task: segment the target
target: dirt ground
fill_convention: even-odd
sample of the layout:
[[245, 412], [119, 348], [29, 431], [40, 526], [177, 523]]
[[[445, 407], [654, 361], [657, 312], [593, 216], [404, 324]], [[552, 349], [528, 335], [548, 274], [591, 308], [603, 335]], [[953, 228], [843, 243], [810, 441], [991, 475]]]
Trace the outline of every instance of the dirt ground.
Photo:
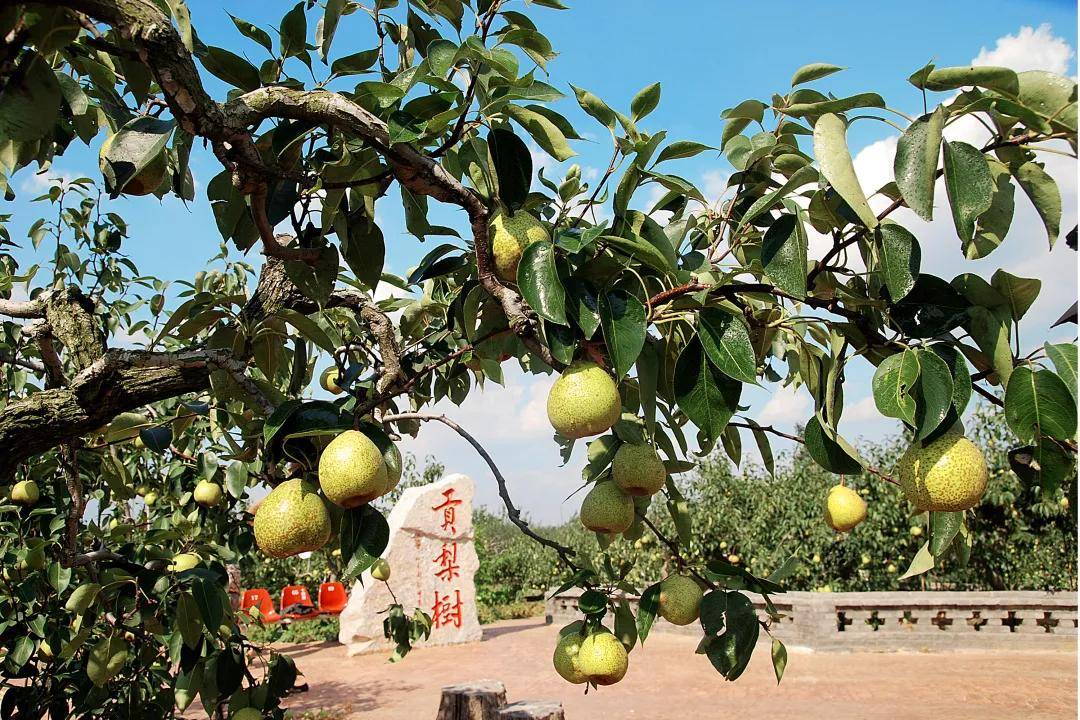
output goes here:
[[293, 711], [332, 709], [345, 718], [434, 720], [442, 686], [482, 679], [498, 679], [506, 684], [509, 700], [556, 699], [563, 703], [567, 719], [646, 718], [653, 720], [729, 717], [860, 719], [948, 718], [954, 720], [1077, 718], [1077, 657], [1072, 652], [849, 653], [813, 653], [791, 649], [784, 682], [777, 688], [766, 645], [760, 645], [744, 676], [732, 684], [719, 677], [704, 657], [694, 655], [695, 638], [657, 633], [631, 655], [629, 672], [620, 684], [583, 694], [582, 687], [567, 684], [553, 671], [550, 660], [557, 629], [536, 618], [486, 626], [482, 643], [415, 650], [402, 662], [390, 665], [382, 654], [347, 658], [344, 646], [326, 643], [282, 647], [294, 658], [311, 690], [289, 699]]

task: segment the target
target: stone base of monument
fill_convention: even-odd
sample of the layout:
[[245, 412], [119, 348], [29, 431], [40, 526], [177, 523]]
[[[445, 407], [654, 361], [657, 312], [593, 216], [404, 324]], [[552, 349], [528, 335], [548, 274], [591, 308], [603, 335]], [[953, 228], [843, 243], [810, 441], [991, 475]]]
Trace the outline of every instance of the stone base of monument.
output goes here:
[[340, 615], [339, 641], [347, 646], [347, 654], [390, 651], [394, 646], [383, 638], [383, 621], [386, 609], [394, 602], [391, 589], [409, 617], [417, 607], [433, 618], [430, 639], [418, 641], [417, 646], [444, 645], [479, 641], [482, 633], [477, 617], [474, 578], [478, 563], [474, 542], [472, 515], [474, 484], [466, 475], [454, 474], [430, 485], [406, 489], [389, 515], [390, 539], [383, 557], [392, 567], [389, 583], [375, 581], [366, 570], [352, 588], [347, 606]]

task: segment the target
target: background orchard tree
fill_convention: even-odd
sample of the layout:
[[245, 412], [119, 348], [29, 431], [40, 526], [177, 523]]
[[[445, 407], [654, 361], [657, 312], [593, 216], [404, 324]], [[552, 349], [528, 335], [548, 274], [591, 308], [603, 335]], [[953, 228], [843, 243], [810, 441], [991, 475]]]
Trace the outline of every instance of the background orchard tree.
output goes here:
[[[188, 161], [195, 147], [212, 150], [223, 170], [205, 185], [223, 243], [210, 271], [191, 279], [142, 277], [123, 251], [148, 229], [127, 227], [87, 178], [49, 189], [29, 236], [41, 262], [28, 268], [3, 255], [5, 405], [0, 416], [0, 471], [12, 485], [3, 514], [3, 714], [10, 716], [168, 716], [198, 697], [213, 714], [282, 716], [279, 700], [296, 679], [290, 660], [252, 647], [230, 600], [229, 567], [257, 561], [247, 489], [304, 477], [316, 493], [320, 452], [332, 436], [356, 428], [382, 452], [381, 478], [393, 476], [393, 438], [443, 421], [486, 458], [514, 524], [560, 555], [567, 585], [582, 586], [582, 622], [563, 632], [560, 671], [574, 682], [613, 683], [626, 671], [625, 652], [645, 640], [656, 612], [703, 625], [701, 651], [728, 680], [739, 677], [767, 620], [759, 620], [743, 590], [777, 594], [792, 562], [763, 577], [730, 562], [696, 556], [686, 502], [668, 475], [686, 471], [718, 442], [734, 454], [746, 435], [770, 458], [769, 436], [789, 433], [757, 424], [738, 403], [744, 383], [806, 385], [816, 401], [800, 441], [826, 471], [896, 482], [892, 469], [875, 467], [838, 434], [848, 362], [871, 362], [877, 408], [912, 429], [913, 452], [899, 473], [930, 516], [930, 536], [908, 573], [924, 572], [948, 551], [962, 562], [975, 539], [961, 507], [929, 499], [926, 455], [959, 442], [956, 423], [974, 392], [1003, 407], [1016, 441], [1012, 466], [1024, 482], [1047, 491], [1075, 485], [1076, 347], [1069, 344], [1021, 348], [1015, 330], [1041, 283], [999, 270], [989, 280], [967, 272], [949, 280], [922, 271], [918, 239], [888, 216], [903, 205], [924, 217], [950, 212], [967, 257], [985, 257], [1005, 239], [1016, 202], [1033, 202], [1052, 246], [1062, 234], [1060, 194], [1038, 159], [1040, 150], [1076, 155], [1076, 85], [1065, 77], [997, 68], [921, 68], [909, 79], [925, 98], [926, 114], [909, 119], [872, 92], [836, 99], [809, 86], [840, 67], [805, 65], [782, 92], [731, 107], [715, 147], [639, 127], [660, 100], [660, 86], [649, 85], [621, 112], [586, 90], [570, 86], [579, 104], [613, 139], [611, 165], [593, 186], [572, 166], [560, 181], [535, 174], [525, 136], [558, 161], [569, 160], [578, 132], [550, 104], [564, 94], [544, 77], [555, 52], [526, 10], [563, 7], [555, 0], [300, 2], [269, 30], [234, 17], [238, 46], [230, 50], [201, 42], [182, 0], [67, 0], [3, 4], [0, 14], [0, 159], [9, 198], [12, 177], [34, 165], [46, 170], [74, 143], [101, 143], [101, 182], [108, 194], [195, 197]], [[503, 476], [476, 436], [424, 407], [500, 379], [504, 361], [534, 373], [565, 372], [551, 413], [554, 426], [588, 442], [589, 525], [630, 538], [654, 534], [671, 555], [675, 580], [643, 589], [626, 580], [632, 563], [594, 562], [530, 528], [508, 495]], [[370, 504], [344, 510], [317, 497], [347, 580], [369, 567], [388, 541], [384, 516]], [[901, 129], [893, 184], [861, 188], [845, 140], [850, 122], [884, 121]], [[374, 214], [377, 202], [402, 203], [409, 231], [418, 238], [444, 237], [405, 279], [383, 272], [384, 242]], [[736, 170], [716, 204], [672, 170], [678, 159], [720, 152]], [[400, 655], [429, 628], [423, 609], [395, 606], [386, 621]], [[965, 117], [977, 117], [991, 137], [982, 147], [943, 139], [943, 128]], [[319, 355], [335, 361], [323, 384], [338, 401], [303, 401]], [[457, 208], [468, 222], [465, 236], [427, 220], [431, 201]], [[630, 209], [634, 195], [651, 184], [664, 190], [652, 213]], [[648, 518], [649, 500], [666, 505], [676, 532], [667, 534]], [[828, 253], [812, 262], [806, 249], [812, 232], [832, 239]], [[233, 87], [224, 98], [211, 98], [201, 80], [207, 72]], [[414, 292], [407, 300], [375, 301], [382, 282]], [[145, 330], [152, 339], [137, 350], [119, 346], [115, 338]], [[977, 447], [963, 503], [979, 500]], [[644, 591], [636, 618], [616, 591]], [[867, 191], [892, 201], [881, 213], [871, 210]], [[773, 659], [779, 678], [787, 654], [774, 642]], [[176, 307], [166, 302], [169, 283], [182, 288]], [[1040, 253], [1043, 239], [1015, 238]]]

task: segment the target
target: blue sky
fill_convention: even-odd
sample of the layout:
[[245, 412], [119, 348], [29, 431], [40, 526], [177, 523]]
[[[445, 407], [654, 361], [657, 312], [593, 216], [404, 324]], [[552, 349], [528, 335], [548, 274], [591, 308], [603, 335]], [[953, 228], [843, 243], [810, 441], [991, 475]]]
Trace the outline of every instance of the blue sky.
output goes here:
[[[816, 85], [840, 96], [873, 89], [892, 106], [910, 113], [921, 112], [922, 97], [905, 79], [932, 58], [938, 65], [1001, 64], [1020, 69], [1043, 68], [1076, 76], [1076, 3], [1055, 1], [854, 3], [791, 3], [647, 2], [643, 0], [578, 0], [570, 11], [557, 12], [513, 0], [507, 7], [528, 12], [561, 55], [549, 64], [550, 81], [570, 96], [556, 105], [588, 139], [573, 144], [587, 179], [606, 166], [611, 149], [606, 132], [577, 108], [567, 84], [586, 88], [623, 110], [637, 91], [654, 81], [663, 84], [660, 106], [643, 124], [648, 131], [666, 129], [669, 137], [719, 145], [722, 110], [750, 97], [767, 100], [772, 93], [786, 91], [793, 70], [808, 62], [829, 62], [850, 68]], [[581, 451], [562, 469], [542, 409], [550, 378], [530, 379], [507, 367], [508, 389], [492, 389], [448, 411], [487, 443], [508, 476], [518, 503], [540, 521], [556, 521], [574, 514], [578, 501], [561, 502], [578, 484]], [[1072, 338], [1072, 328], [1047, 333], [1046, 327], [1077, 295], [1075, 255], [1061, 244], [1048, 254], [1043, 231], [1025, 199], [1019, 195], [1016, 221], [1004, 245], [984, 262], [963, 264], [947, 212], [930, 225], [898, 212], [896, 218], [915, 232], [924, 246], [924, 269], [946, 277], [971, 269], [987, 277], [998, 267], [1045, 280], [1043, 292], [1023, 328], [1024, 345]], [[197, 152], [192, 165], [199, 190], [199, 199], [187, 206], [175, 198], [118, 200], [112, 206], [129, 221], [133, 238], [125, 247], [143, 272], [168, 279], [190, 279], [217, 251], [219, 239], [204, 193], [207, 181], [221, 169], [209, 152]], [[864, 187], [872, 192], [888, 178], [896, 132], [882, 123], [863, 122], [854, 124], [849, 140]], [[439, 426], [404, 444], [407, 451], [437, 454], [450, 470], [474, 475], [480, 503], [497, 505], [493, 484], [473, 452]], [[848, 376], [846, 428], [853, 437], [877, 438], [896, 430], [894, 423], [878, 417], [869, 398], [869, 370], [861, 367]], [[221, 4], [204, 0], [188, 2], [201, 39], [262, 61], [263, 50], [239, 36]], [[408, 237], [393, 193], [378, 206], [378, 217], [388, 243], [388, 269], [401, 275], [430, 248]], [[757, 419], [789, 428], [808, 417], [812, 408], [807, 395], [770, 388], [747, 393]], [[697, 181], [707, 196], [718, 194], [730, 168], [713, 153], [679, 163], [674, 172]], [[45, 183], [25, 170], [15, 181], [13, 237], [20, 238], [35, 215], [27, 202]], [[1068, 159], [1047, 154], [1048, 169], [1060, 180], [1065, 201], [1064, 229], [1076, 224], [1076, 164]], [[359, 14], [343, 19], [332, 57], [371, 47], [369, 22]], [[293, 2], [230, 2], [234, 14], [270, 30]], [[47, 173], [97, 177], [94, 149], [74, 148]], [[432, 221], [464, 227], [455, 211], [437, 209]], [[224, 98], [225, 87], [211, 77], [207, 84], [218, 99]], [[979, 138], [977, 129], [958, 127], [959, 137]], [[643, 191], [637, 204], [645, 206], [649, 198]], [[554, 162], [548, 176], [562, 173]]]

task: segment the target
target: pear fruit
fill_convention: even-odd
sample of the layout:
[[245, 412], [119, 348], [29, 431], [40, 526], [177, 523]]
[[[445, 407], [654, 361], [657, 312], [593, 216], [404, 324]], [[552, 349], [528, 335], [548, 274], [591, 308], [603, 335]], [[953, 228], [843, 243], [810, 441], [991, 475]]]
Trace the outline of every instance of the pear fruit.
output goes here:
[[523, 209], [510, 216], [502, 212], [498, 213], [490, 223], [491, 251], [496, 273], [503, 280], [516, 283], [519, 263], [526, 246], [536, 242], [551, 241], [550, 233], [542, 223]]
[[254, 533], [257, 544], [264, 553], [275, 558], [283, 558], [319, 549], [328, 541], [331, 534], [331, 518], [323, 501], [318, 495], [314, 486], [300, 478], [294, 478], [275, 487], [259, 505], [254, 518]]
[[579, 672], [596, 685], [611, 685], [620, 681], [624, 676], [628, 667], [628, 656], [625, 647], [614, 635], [607, 631], [599, 631], [584, 638], [577, 654], [577, 665]]
[[971, 441], [958, 432], [947, 432], [923, 446], [916, 442], [902, 456], [897, 467], [901, 488], [908, 500], [922, 511], [960, 511], [968, 509], [979, 503], [985, 491], [988, 478], [987, 463], [981, 450]]
[[621, 418], [621, 401], [616, 383], [606, 371], [594, 362], [586, 361], [576, 361], [569, 366], [551, 388], [547, 401], [547, 412], [550, 423], [560, 435], [569, 439], [578, 439], [603, 433], [612, 427]]
[[159, 498], [158, 493], [154, 491], [148, 491], [143, 497], [143, 501], [148, 508], [154, 506]]
[[263, 716], [261, 712], [257, 709], [252, 707], [246, 707], [232, 714], [231, 720], [262, 720]]
[[699, 617], [701, 603], [703, 596], [702, 590], [695, 580], [685, 575], [670, 575], [661, 582], [660, 587], [658, 606], [658, 612], [664, 619], [673, 624], [683, 626], [695, 622]]
[[17, 483], [11, 488], [10, 498], [12, 502], [28, 507], [34, 506], [40, 500], [40, 494], [38, 486], [36, 482], [32, 480], [25, 480]]
[[[123, 186], [122, 193], [126, 195], [137, 196], [143, 196], [151, 194], [161, 186], [168, 169], [167, 159], [164, 152], [160, 152]], [[107, 158], [112, 148], [116, 135], [107, 137], [100, 150], [99, 157], [99, 167], [104, 175], [107, 163], [119, 160], [122, 165], [128, 158]]]
[[186, 571], [198, 566], [201, 562], [200, 556], [194, 553], [181, 553], [174, 556], [171, 563], [167, 567], [168, 571], [177, 573]]
[[336, 365], [324, 370], [320, 376], [320, 384], [322, 388], [335, 395], [341, 394], [344, 390], [338, 383], [340, 379], [339, 371]]
[[652, 496], [664, 486], [667, 475], [666, 468], [655, 450], [650, 444], [636, 445], [624, 443], [616, 451], [612, 466], [612, 476], [615, 483], [626, 493], [632, 496]]
[[202, 480], [197, 484], [193, 494], [195, 501], [200, 505], [207, 507], [212, 507], [219, 504], [223, 495], [222, 487], [218, 484], [206, 480]]
[[865, 520], [867, 513], [867, 503], [857, 492], [848, 487], [838, 484], [830, 489], [827, 498], [825, 510], [825, 521], [833, 529], [838, 532], [848, 532]]
[[376, 580], [383, 582], [387, 582], [391, 575], [391, 568], [388, 562], [382, 558], [378, 558], [373, 564], [371, 568], [371, 576]]
[[909, 530], [909, 534], [914, 537], [919, 537], [923, 535], [923, 528], [920, 526], [911, 526]]
[[620, 489], [613, 481], [605, 480], [595, 484], [583, 500], [580, 511], [580, 520], [585, 527], [594, 532], [611, 534], [625, 532], [631, 525], [635, 516], [633, 499]]
[[582, 634], [583, 621], [576, 621], [565, 627], [560, 631], [558, 641], [553, 654], [553, 664], [557, 673], [568, 682], [575, 684], [581, 684], [588, 681], [588, 677], [583, 674], [578, 667], [577, 659], [582, 643], [585, 638]]
[[344, 508], [353, 508], [368, 503], [382, 495], [388, 490], [388, 475], [382, 452], [367, 436], [357, 430], [348, 430], [335, 437], [323, 451], [319, 460], [319, 481], [323, 492], [330, 501]]

